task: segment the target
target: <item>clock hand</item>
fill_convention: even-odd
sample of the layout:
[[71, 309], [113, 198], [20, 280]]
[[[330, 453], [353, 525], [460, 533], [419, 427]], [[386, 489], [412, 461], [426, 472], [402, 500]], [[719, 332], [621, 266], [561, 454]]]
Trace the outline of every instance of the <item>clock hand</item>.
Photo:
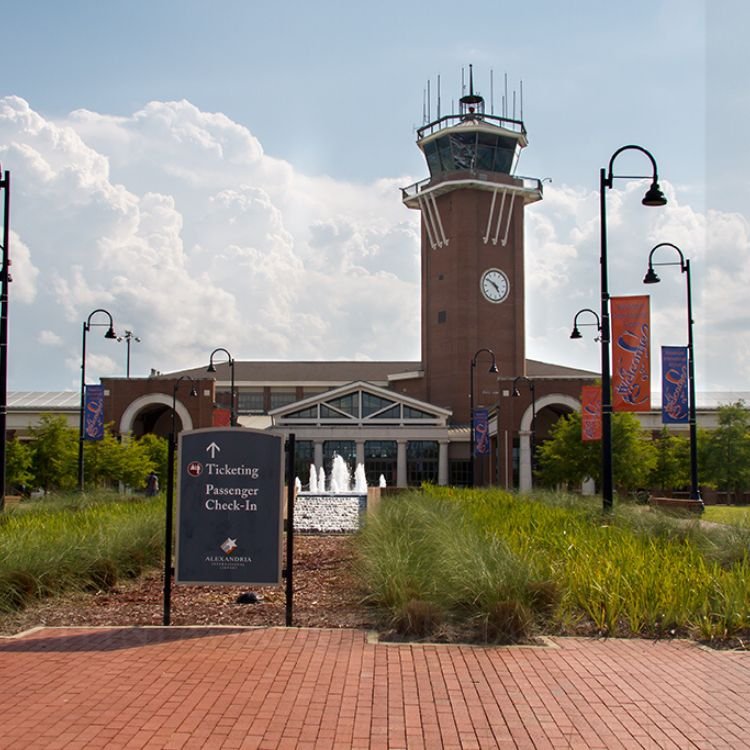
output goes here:
[[499, 286], [491, 279], [488, 278], [487, 280], [493, 285], [498, 293], [500, 292]]

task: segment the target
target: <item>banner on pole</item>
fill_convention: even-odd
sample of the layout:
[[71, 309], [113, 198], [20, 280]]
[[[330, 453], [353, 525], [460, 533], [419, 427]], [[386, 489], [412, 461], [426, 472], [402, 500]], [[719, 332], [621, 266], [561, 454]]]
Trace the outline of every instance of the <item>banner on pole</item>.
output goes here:
[[213, 409], [212, 416], [212, 427], [227, 427], [231, 426], [231, 411], [228, 409], [218, 407]]
[[104, 387], [101, 385], [86, 385], [84, 393], [84, 430], [83, 439], [95, 441], [104, 439]]
[[662, 346], [662, 423], [669, 424], [689, 423], [688, 373], [688, 352], [686, 347]]
[[601, 407], [602, 402], [601, 393], [601, 386], [596, 385], [582, 386], [581, 400], [582, 404], [581, 420], [582, 428], [582, 442], [590, 441], [601, 440], [602, 434]]
[[612, 403], [614, 411], [626, 411], [637, 412], [650, 410], [650, 315], [648, 295], [611, 298], [612, 357], [613, 361], [612, 384]]
[[474, 444], [474, 455], [479, 456], [488, 455], [490, 451], [489, 428], [489, 414], [487, 409], [475, 409], [473, 416]]

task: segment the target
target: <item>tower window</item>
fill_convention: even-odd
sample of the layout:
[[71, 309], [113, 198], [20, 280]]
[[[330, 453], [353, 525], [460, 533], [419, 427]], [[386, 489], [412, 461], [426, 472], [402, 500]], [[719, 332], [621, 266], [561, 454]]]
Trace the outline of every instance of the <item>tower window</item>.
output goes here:
[[447, 312], [443, 310], [444, 311], [439, 311], [438, 314], [437, 320], [439, 324], [444, 323], [446, 322], [447, 318]]

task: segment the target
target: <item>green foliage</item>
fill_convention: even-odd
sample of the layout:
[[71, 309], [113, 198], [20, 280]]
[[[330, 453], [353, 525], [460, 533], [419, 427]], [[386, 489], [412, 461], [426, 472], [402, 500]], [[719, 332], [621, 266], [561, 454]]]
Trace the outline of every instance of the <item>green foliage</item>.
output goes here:
[[30, 428], [30, 433], [33, 439], [33, 472], [35, 485], [47, 491], [73, 489], [77, 484], [78, 431], [68, 426], [64, 416], [45, 414], [40, 417], [39, 425]]
[[721, 406], [719, 410], [719, 426], [710, 434], [704, 449], [704, 470], [706, 480], [721, 490], [734, 493], [736, 497], [750, 486], [750, 413], [742, 400], [732, 404]]
[[159, 477], [163, 484], [166, 479], [168, 466], [167, 467], [168, 455], [168, 443], [167, 439], [151, 433], [147, 433], [137, 440], [138, 442], [147, 455], [154, 467], [154, 470]]
[[516, 641], [527, 637], [536, 618], [537, 609], [548, 606], [550, 593], [543, 594], [543, 581], [533, 577], [527, 564], [514, 554], [501, 537], [488, 535], [482, 525], [449, 498], [437, 498], [432, 494], [414, 494], [383, 500], [376, 514], [370, 517], [359, 539], [360, 551], [359, 573], [368, 586], [370, 593], [369, 600], [386, 613], [386, 622], [400, 632], [413, 635], [439, 637], [441, 629], [455, 627], [459, 621], [480, 640], [500, 642]]
[[6, 484], [10, 492], [19, 491], [30, 486], [34, 478], [32, 467], [34, 457], [32, 448], [30, 444], [15, 439], [6, 441]]
[[[598, 485], [601, 479], [601, 441], [581, 441], [581, 415], [578, 411], [561, 418], [550, 430], [550, 438], [538, 447], [538, 479], [543, 486], [550, 487], [561, 486], [568, 489], [581, 484], [586, 478], [593, 478]], [[630, 413], [614, 413], [612, 423], [613, 471], [615, 485], [621, 490], [626, 491], [646, 486], [649, 474], [656, 463], [656, 450], [648, 436], [641, 428], [637, 417]]]
[[116, 500], [109, 495], [83, 495], [77, 493], [71, 497], [14, 507], [3, 515], [3, 522], [0, 526], [0, 612], [7, 612], [24, 606], [33, 600], [72, 590], [91, 590], [111, 587], [119, 578], [139, 575], [146, 568], [158, 565], [163, 553], [164, 503]]
[[665, 426], [654, 441], [655, 451], [655, 463], [647, 481], [647, 486], [651, 488], [657, 488], [663, 492], [688, 485], [690, 480], [690, 444], [687, 438], [671, 434]]
[[675, 519], [650, 508], [622, 504], [602, 518], [599, 498], [581, 498], [559, 493], [519, 496], [496, 490], [479, 491], [432, 487], [420, 495], [398, 496], [383, 502], [360, 535], [361, 573], [373, 603], [384, 611], [392, 623], [428, 623], [433, 632], [443, 623], [464, 619], [486, 640], [517, 640], [539, 629], [545, 632], [651, 636], [682, 634], [721, 639], [750, 636], [750, 528], [739, 525], [728, 528]]
[[152, 457], [156, 452], [157, 441], [167, 442], [155, 436], [153, 440], [145, 442], [141, 440], [118, 440], [112, 433], [109, 424], [101, 441], [88, 441], [85, 445], [85, 477], [87, 486], [104, 487], [119, 483], [138, 489], [143, 488], [147, 475], [158, 466]]

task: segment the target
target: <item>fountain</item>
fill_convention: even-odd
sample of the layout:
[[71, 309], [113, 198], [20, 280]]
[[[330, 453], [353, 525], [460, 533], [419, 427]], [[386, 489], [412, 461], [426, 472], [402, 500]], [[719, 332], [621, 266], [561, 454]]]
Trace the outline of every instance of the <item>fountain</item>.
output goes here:
[[338, 533], [355, 531], [360, 528], [361, 518], [367, 508], [368, 487], [364, 467], [361, 463], [356, 466], [353, 482], [351, 468], [342, 456], [335, 454], [332, 461], [330, 481], [326, 490], [327, 478], [323, 465], [317, 471], [314, 464], [310, 465], [308, 490], [298, 490], [295, 506], [294, 529], [300, 532], [319, 532]]

